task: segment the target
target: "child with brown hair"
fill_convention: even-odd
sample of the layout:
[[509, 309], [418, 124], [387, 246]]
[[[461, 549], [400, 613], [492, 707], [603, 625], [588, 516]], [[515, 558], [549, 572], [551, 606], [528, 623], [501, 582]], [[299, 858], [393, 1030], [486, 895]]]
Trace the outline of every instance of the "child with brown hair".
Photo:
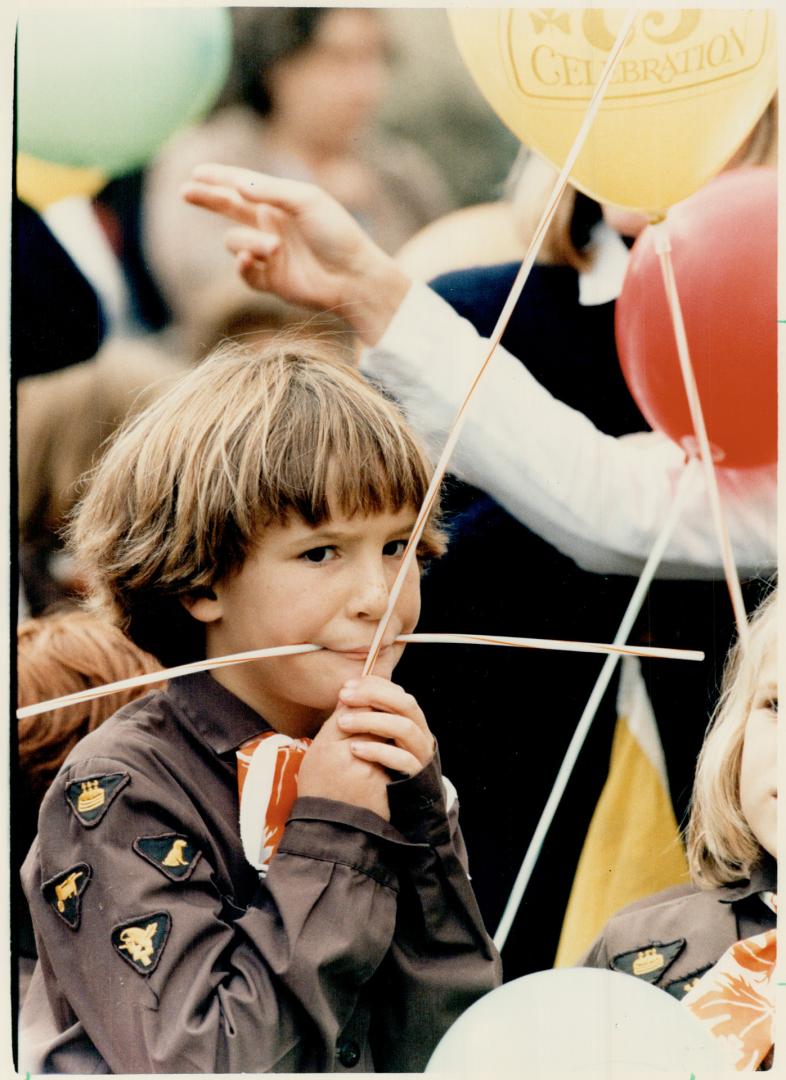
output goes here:
[[[433, 736], [416, 701], [389, 680], [403, 648], [396, 637], [413, 629], [419, 613], [419, 570], [414, 564], [405, 580], [373, 675], [362, 677], [363, 666], [429, 481], [428, 461], [397, 410], [350, 367], [302, 343], [222, 348], [123, 429], [99, 465], [74, 522], [73, 545], [97, 607], [109, 612], [135, 642], [168, 664], [271, 646], [313, 644], [319, 651], [270, 658], [180, 679], [122, 710], [77, 745], [43, 803], [38, 837], [23, 870], [41, 957], [22, 1013], [22, 1064], [35, 1072], [420, 1071], [444, 1031], [465, 1008], [499, 981], [499, 960], [480, 919], [466, 872], [455, 804], [448, 808]], [[300, 768], [297, 799], [264, 881], [243, 855], [238, 826], [237, 751], [267, 730], [313, 739]], [[432, 520], [421, 542], [422, 555], [438, 554], [444, 541]]]
[[772, 1057], [777, 869], [777, 752], [778, 704], [777, 593], [774, 589], [753, 615], [747, 642], [739, 641], [729, 654], [720, 700], [698, 759], [687, 839], [689, 867], [695, 888], [677, 887], [631, 905], [611, 919], [583, 962], [588, 966], [607, 967], [643, 978], [681, 1000], [724, 1042], [738, 1071], [766, 1067]]

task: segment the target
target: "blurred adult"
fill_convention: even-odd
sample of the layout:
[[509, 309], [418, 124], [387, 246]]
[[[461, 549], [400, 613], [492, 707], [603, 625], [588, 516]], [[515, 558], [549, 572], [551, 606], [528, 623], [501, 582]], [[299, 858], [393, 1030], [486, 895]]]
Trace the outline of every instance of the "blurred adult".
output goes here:
[[435, 165], [414, 144], [380, 132], [373, 122], [387, 85], [391, 54], [384, 11], [354, 8], [257, 8], [233, 9], [235, 64], [222, 106], [202, 124], [179, 134], [162, 152], [149, 169], [143, 199], [143, 236], [150, 267], [176, 320], [182, 319], [220, 278], [233, 274], [220, 242], [221, 225], [178, 200], [179, 189], [195, 165], [208, 159], [317, 183], [343, 203], [384, 250], [393, 251], [428, 222], [448, 210], [452, 199]]

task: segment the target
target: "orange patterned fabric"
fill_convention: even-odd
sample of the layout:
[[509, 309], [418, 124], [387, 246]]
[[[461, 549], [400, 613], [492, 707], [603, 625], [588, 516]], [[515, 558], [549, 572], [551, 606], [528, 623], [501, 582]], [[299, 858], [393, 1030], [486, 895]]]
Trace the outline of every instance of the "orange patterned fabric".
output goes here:
[[[262, 877], [266, 876], [270, 861], [277, 849], [297, 794], [297, 776], [304, 755], [311, 739], [290, 739], [273, 732], [266, 732], [248, 741], [237, 751], [238, 789], [241, 808], [241, 835], [247, 857], [259, 871]], [[253, 789], [246, 795], [252, 799], [250, 819], [247, 806], [243, 801], [243, 793], [250, 771], [254, 772]], [[244, 819], [258, 824], [258, 829], [243, 828]]]
[[[682, 1001], [722, 1042], [734, 1067], [739, 1071], [755, 1071], [767, 1057], [773, 1045], [774, 999], [774, 972], [776, 957], [776, 931], [773, 929], [738, 942], [729, 948], [714, 967], [707, 971]], [[763, 901], [775, 910], [777, 906], [773, 894], [761, 894]]]

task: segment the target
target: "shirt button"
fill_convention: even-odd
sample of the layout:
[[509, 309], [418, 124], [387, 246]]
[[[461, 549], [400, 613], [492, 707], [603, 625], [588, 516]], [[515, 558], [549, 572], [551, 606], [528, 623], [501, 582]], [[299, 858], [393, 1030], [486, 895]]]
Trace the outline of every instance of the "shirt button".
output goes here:
[[342, 1066], [346, 1068], [352, 1068], [360, 1061], [360, 1048], [356, 1042], [348, 1039], [338, 1044], [337, 1048], [339, 1061]]

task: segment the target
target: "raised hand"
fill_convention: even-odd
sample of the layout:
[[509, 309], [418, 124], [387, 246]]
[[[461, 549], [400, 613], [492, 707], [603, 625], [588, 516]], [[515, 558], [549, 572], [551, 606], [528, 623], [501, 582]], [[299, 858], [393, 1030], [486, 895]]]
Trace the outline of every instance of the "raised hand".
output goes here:
[[225, 245], [235, 254], [238, 272], [253, 289], [272, 292], [287, 301], [334, 311], [349, 321], [367, 344], [376, 344], [409, 287], [409, 280], [336, 200], [314, 185], [231, 166], [208, 164], [199, 166], [181, 192], [187, 202], [225, 216], [237, 226], [227, 231]]

